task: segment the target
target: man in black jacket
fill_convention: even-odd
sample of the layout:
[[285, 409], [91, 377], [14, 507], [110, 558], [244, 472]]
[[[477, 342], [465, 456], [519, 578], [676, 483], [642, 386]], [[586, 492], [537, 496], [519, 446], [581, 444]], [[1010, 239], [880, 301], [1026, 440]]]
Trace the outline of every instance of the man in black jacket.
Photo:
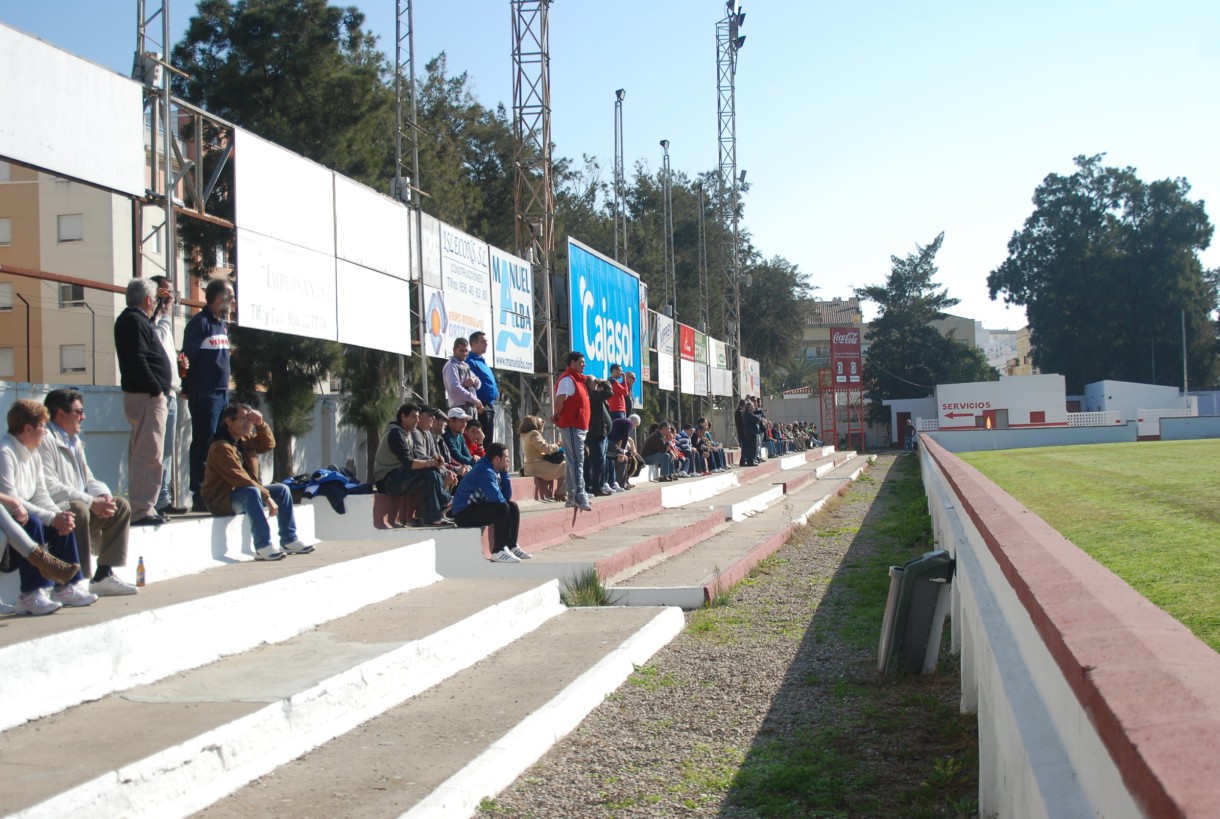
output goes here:
[[163, 464], [163, 445], [168, 412], [167, 398], [172, 382], [171, 365], [151, 319], [155, 309], [155, 286], [149, 279], [135, 278], [128, 283], [126, 290], [126, 307], [114, 324], [114, 336], [124, 398], [124, 411], [132, 430], [128, 450], [129, 495], [132, 526], [158, 525], [168, 520], [156, 512], [155, 505], [160, 489]]
[[590, 419], [586, 442], [586, 446], [588, 453], [585, 464], [585, 473], [586, 485], [598, 496], [607, 496], [613, 494], [609, 484], [607, 469], [608, 437], [612, 421], [608, 405], [609, 399], [613, 397], [613, 390], [609, 382], [596, 379], [588, 390], [590, 402]]

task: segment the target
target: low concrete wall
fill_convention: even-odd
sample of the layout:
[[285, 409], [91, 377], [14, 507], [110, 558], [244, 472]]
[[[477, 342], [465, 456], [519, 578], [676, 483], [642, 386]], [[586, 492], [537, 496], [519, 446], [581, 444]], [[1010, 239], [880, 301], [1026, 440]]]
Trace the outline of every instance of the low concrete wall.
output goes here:
[[1090, 427], [1053, 427], [1045, 428], [989, 430], [983, 429], [961, 430], [939, 430], [921, 433], [923, 438], [932, 438], [942, 447], [951, 452], [1012, 449], [1037, 447], [1132, 442], [1137, 441], [1137, 429], [1134, 421], [1121, 425]]
[[952, 598], [953, 647], [961, 656], [962, 710], [979, 714], [980, 815], [1007, 817], [1220, 817], [1220, 656], [1182, 626], [933, 439], [925, 435], [920, 458], [937, 545], [953, 553], [957, 562]]
[[1201, 416], [1197, 417], [1166, 417], [1160, 419], [1160, 437], [1161, 441], [1174, 440], [1188, 440], [1210, 438], [1220, 438], [1220, 416]]

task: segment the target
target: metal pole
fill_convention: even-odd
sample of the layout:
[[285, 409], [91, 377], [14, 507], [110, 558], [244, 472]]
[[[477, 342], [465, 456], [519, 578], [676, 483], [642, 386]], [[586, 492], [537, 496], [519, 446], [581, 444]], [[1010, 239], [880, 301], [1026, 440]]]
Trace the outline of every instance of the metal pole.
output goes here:
[[1183, 377], [1183, 394], [1185, 398], [1188, 391], [1187, 364], [1187, 340], [1186, 333], [1185, 310], [1182, 308], [1181, 315], [1182, 349], [1183, 353], [1182, 357]]
[[615, 260], [620, 261], [620, 233], [621, 237], [622, 263], [627, 265], [627, 246], [624, 159], [623, 160], [624, 147], [622, 113], [622, 107], [625, 96], [625, 89], [616, 89], [615, 116], [615, 161], [614, 170], [615, 204], [614, 224], [615, 236]]
[[14, 291], [14, 295], [22, 301], [25, 306], [26, 312], [26, 333], [27, 365], [27, 383], [32, 383], [31, 331], [30, 322], [30, 303], [21, 294]]

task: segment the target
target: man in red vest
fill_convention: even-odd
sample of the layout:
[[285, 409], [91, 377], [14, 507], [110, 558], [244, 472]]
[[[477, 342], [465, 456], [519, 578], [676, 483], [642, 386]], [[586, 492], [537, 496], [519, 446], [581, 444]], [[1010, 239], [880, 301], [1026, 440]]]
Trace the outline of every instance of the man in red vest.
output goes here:
[[590, 403], [587, 388], [586, 378], [583, 374], [586, 362], [583, 353], [572, 351], [567, 358], [567, 368], [561, 375], [556, 384], [552, 420], [559, 429], [565, 452], [567, 507], [577, 507], [585, 511], [592, 511], [584, 481], [584, 447], [590, 419]]

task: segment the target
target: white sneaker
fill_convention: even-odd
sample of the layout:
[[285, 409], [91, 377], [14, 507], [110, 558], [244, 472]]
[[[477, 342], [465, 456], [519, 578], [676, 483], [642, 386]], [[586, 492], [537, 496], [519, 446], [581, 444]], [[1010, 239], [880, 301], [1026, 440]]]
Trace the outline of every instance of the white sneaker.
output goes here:
[[299, 539], [287, 544], [284, 544], [280, 547], [288, 554], [307, 554], [313, 552], [316, 548], [312, 545], [308, 545], [302, 542]]
[[508, 549], [503, 549], [494, 553], [490, 559], [492, 562], [511, 563], [517, 563], [521, 562], [520, 558]]
[[276, 546], [268, 546], [259, 548], [255, 550], [255, 559], [263, 561], [275, 561], [283, 559], [287, 554]]
[[520, 560], [527, 560], [532, 559], [532, 555], [526, 552], [518, 546], [514, 545], [509, 548], [509, 551]]
[[601, 484], [600, 491], [605, 494], [612, 494], [613, 491], [609, 484]]
[[99, 596], [86, 590], [82, 583], [69, 584], [56, 588], [51, 594], [52, 600], [61, 604], [66, 607], [84, 607], [96, 602]]
[[620, 493], [625, 491], [622, 486], [621, 487], [618, 483], [610, 484], [610, 490], [615, 493]]
[[100, 581], [93, 581], [89, 583], [89, 591], [99, 597], [108, 596], [121, 596], [138, 594], [137, 587], [122, 580], [113, 573]]
[[587, 512], [592, 511], [592, 508], [590, 502], [587, 497], [585, 497], [578, 500], [576, 505], [580, 509]]
[[15, 614], [38, 616], [50, 614], [61, 608], [63, 604], [50, 598], [46, 588], [40, 588], [33, 591], [19, 595], [14, 608]]

